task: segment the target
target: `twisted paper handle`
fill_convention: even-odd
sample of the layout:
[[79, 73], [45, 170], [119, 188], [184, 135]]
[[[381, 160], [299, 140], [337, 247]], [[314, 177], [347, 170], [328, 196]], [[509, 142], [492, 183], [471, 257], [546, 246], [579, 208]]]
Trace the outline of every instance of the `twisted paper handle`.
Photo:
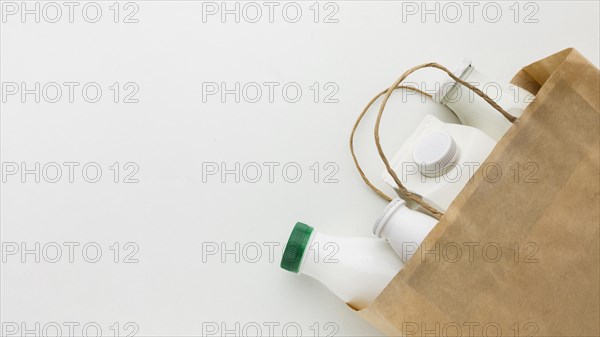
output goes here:
[[381, 121], [385, 107], [394, 90], [401, 89], [413, 90], [430, 98], [432, 96], [416, 88], [399, 85], [410, 75], [421, 68], [436, 68], [441, 70], [448, 74], [453, 80], [469, 89], [482, 98], [505, 117], [509, 121], [513, 123], [518, 119], [506, 111], [481, 90], [456, 76], [450, 71], [442, 65], [435, 63], [427, 63], [411, 68], [399, 77], [393, 85], [379, 93], [369, 102], [358, 117], [353, 127], [350, 138], [350, 149], [355, 165], [363, 180], [370, 188], [387, 201], [391, 201], [393, 199], [371, 183], [362, 169], [357, 159], [354, 149], [354, 138], [356, 130], [368, 110], [379, 97], [384, 96], [378, 114], [374, 130], [375, 143], [379, 154], [385, 166], [387, 171], [393, 179], [403, 197], [406, 199], [412, 200], [425, 209], [438, 220], [442, 217], [443, 213], [433, 207], [419, 195], [411, 192], [406, 189], [391, 166], [387, 157], [383, 151], [380, 141], [380, 135], [379, 133]]

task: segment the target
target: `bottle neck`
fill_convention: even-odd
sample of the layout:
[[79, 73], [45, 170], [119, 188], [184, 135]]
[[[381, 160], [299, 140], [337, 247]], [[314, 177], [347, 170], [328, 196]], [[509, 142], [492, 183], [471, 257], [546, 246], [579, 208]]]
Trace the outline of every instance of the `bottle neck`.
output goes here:
[[315, 258], [318, 257], [318, 252], [316, 255], [314, 246], [316, 241], [318, 246], [319, 238], [323, 236], [323, 234], [313, 231], [311, 234], [303, 254], [298, 272], [299, 274], [314, 275], [313, 271], [314, 271]]

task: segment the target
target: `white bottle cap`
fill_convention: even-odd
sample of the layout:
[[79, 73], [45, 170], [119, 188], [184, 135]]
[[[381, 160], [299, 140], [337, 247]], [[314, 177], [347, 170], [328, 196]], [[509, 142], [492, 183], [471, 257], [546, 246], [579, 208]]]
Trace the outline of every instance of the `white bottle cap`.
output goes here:
[[444, 173], [452, 165], [458, 160], [459, 153], [459, 149], [455, 141], [448, 133], [440, 131], [435, 131], [426, 136], [413, 147], [413, 159], [416, 164], [419, 165], [419, 169], [423, 175], [430, 177], [434, 177]]
[[382, 213], [375, 223], [373, 227], [373, 232], [376, 236], [381, 238], [381, 233], [382, 229], [388, 221], [389, 219], [397, 208], [405, 205], [405, 201], [399, 198], [395, 198], [385, 207]]

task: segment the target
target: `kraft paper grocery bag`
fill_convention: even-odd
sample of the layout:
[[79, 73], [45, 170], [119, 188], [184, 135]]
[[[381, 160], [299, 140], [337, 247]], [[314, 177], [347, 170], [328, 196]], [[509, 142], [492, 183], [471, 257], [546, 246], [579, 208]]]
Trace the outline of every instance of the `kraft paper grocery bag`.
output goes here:
[[600, 209], [600, 121], [599, 70], [574, 49], [568, 49], [523, 68], [513, 79], [514, 83], [536, 94], [536, 98], [509, 130], [404, 268], [370, 306], [358, 313], [390, 336], [600, 336], [600, 281], [599, 277]]

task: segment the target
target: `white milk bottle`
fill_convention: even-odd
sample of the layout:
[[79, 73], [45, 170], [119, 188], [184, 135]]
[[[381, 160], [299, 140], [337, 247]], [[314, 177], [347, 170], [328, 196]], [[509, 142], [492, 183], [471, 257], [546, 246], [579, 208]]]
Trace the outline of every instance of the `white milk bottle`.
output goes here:
[[407, 207], [405, 201], [397, 197], [387, 205], [382, 214], [375, 223], [373, 230], [375, 235], [388, 241], [398, 256], [405, 262], [409, 260], [430, 231], [434, 228], [437, 223], [436, 219], [425, 214], [413, 210]]
[[[504, 116], [471, 90], [454, 81], [449, 81], [442, 85], [433, 99], [450, 108], [458, 117], [462, 124], [478, 128], [497, 142], [512, 125]], [[473, 67], [470, 60], [464, 59], [452, 73], [462, 80], [473, 85], [485, 93], [508, 113], [516, 117], [520, 117], [524, 110], [533, 100], [535, 96], [522, 88], [508, 83], [499, 83], [492, 81]]]
[[302, 223], [296, 223], [284, 251], [280, 266], [284, 269], [292, 272], [311, 276], [322, 283], [347, 304], [357, 310], [365, 308], [378, 296], [404, 265], [386, 241], [374, 238], [348, 238], [331, 236], [314, 231], [312, 227]]
[[[400, 181], [408, 190], [419, 195], [434, 207], [442, 212], [446, 211], [448, 207], [488, 156], [496, 144], [494, 140], [477, 128], [456, 124], [445, 123], [432, 116], [427, 116], [414, 131], [389, 163], [397, 174]], [[398, 187], [388, 172], [384, 170], [383, 175], [384, 181], [394, 188]]]

